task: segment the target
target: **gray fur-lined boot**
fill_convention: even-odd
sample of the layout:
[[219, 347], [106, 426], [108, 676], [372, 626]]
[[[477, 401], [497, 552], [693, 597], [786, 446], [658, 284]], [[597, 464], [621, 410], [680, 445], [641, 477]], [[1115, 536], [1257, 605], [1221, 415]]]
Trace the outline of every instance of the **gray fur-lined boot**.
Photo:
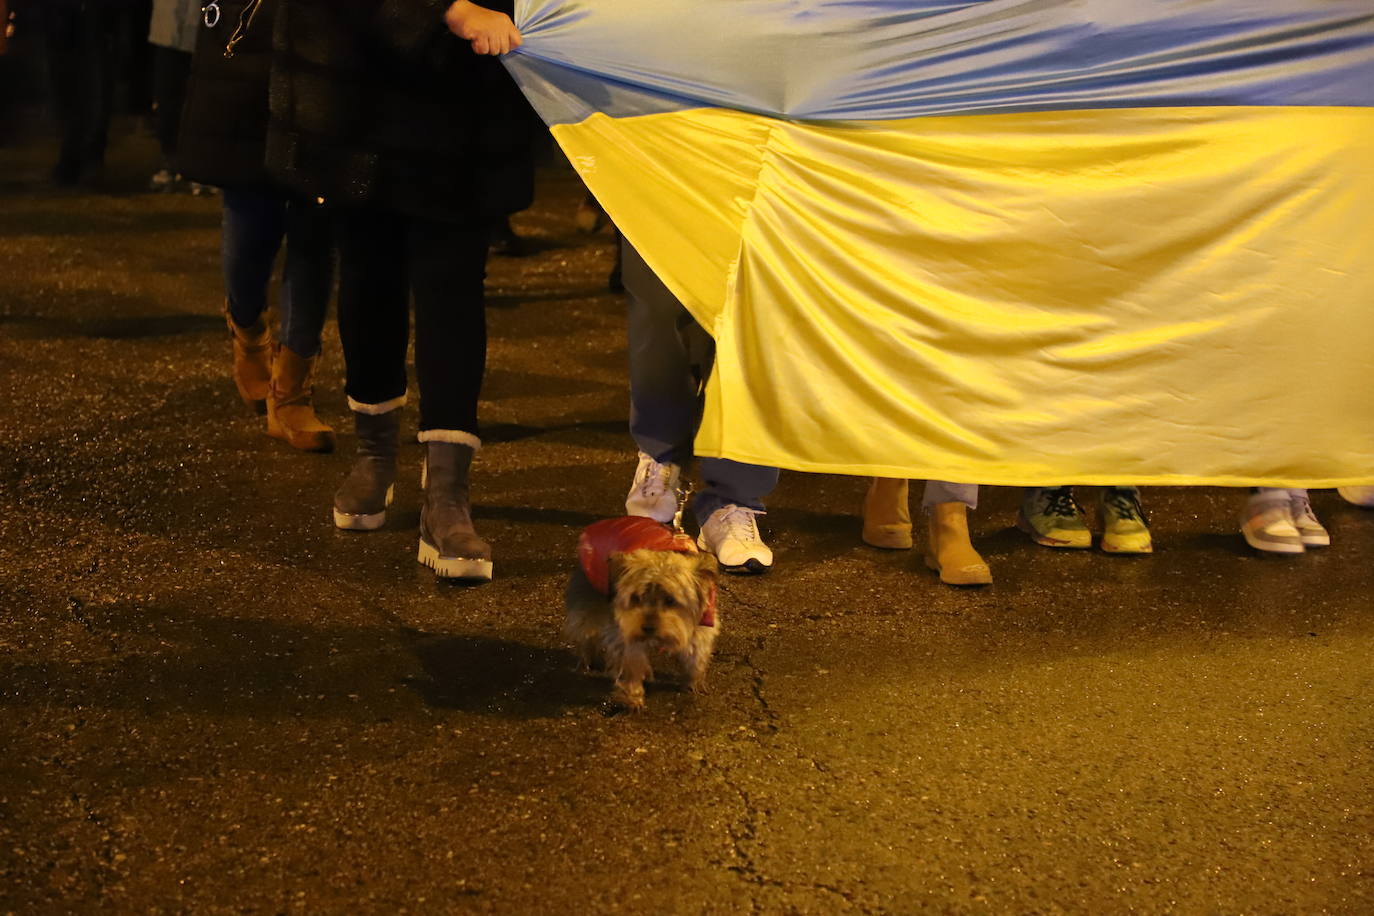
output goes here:
[[426, 453], [422, 484], [425, 490], [420, 522], [420, 537], [417, 561], [434, 569], [438, 577], [485, 581], [491, 580], [493, 567], [489, 545], [476, 534], [471, 517], [469, 494], [469, 473], [475, 450], [470, 445], [430, 441], [426, 445]]
[[375, 530], [385, 524], [386, 510], [393, 498], [396, 473], [400, 418], [400, 409], [393, 409], [379, 415], [354, 411], [354, 421], [358, 442], [355, 463], [334, 497], [333, 518], [337, 528], [350, 530]]

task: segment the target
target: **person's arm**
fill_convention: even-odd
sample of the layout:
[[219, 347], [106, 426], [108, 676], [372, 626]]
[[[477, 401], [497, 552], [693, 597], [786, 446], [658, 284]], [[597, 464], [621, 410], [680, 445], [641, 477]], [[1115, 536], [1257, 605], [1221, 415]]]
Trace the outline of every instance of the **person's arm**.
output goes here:
[[504, 55], [521, 46], [522, 38], [510, 17], [504, 13], [481, 6], [467, 0], [457, 0], [448, 7], [444, 17], [446, 25], [453, 34], [471, 43], [473, 52], [483, 55]]

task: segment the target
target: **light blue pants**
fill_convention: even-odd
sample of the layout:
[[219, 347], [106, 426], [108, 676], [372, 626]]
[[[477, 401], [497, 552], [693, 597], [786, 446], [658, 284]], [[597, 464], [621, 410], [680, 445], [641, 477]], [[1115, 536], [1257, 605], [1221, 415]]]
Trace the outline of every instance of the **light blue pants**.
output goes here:
[[930, 480], [925, 483], [922, 501], [923, 508], [928, 512], [932, 506], [940, 503], [957, 502], [965, 504], [971, 511], [977, 508], [979, 489], [979, 485], [973, 484], [960, 484], [934, 480]]

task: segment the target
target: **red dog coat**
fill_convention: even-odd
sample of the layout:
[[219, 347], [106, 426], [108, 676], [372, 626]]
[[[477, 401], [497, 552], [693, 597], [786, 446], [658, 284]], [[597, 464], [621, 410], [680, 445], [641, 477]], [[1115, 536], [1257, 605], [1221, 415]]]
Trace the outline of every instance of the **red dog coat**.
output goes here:
[[[699, 551], [691, 537], [664, 524], [645, 517], [626, 516], [598, 521], [584, 529], [579, 538], [578, 555], [580, 565], [588, 580], [597, 591], [606, 595], [610, 595], [609, 572], [609, 558], [612, 554], [644, 549], [669, 551], [695, 554]], [[699, 625], [709, 627], [715, 626], [716, 593], [713, 585]]]

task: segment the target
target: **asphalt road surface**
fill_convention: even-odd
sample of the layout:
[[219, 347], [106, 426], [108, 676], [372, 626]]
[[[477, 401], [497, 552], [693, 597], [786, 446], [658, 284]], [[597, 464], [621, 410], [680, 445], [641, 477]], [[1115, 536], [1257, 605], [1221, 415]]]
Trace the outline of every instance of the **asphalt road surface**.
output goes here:
[[496, 581], [479, 588], [442, 585], [415, 562], [419, 445], [405, 445], [396, 507], [384, 530], [366, 535], [334, 530], [329, 505], [352, 450], [332, 323], [317, 392], [323, 415], [342, 431], [339, 453], [305, 456], [268, 437], [235, 397], [220, 306], [216, 199], [137, 193], [152, 164], [147, 138], [119, 136], [104, 190], [57, 193], [42, 187], [45, 149], [0, 153], [0, 912], [243, 913], [1374, 913], [1374, 514], [1314, 493], [1334, 546], [1293, 559], [1254, 556], [1236, 534], [1237, 491], [1146, 489], [1158, 553], [1137, 559], [1040, 549], [1012, 528], [1017, 492], [990, 490], [975, 526], [997, 584], [979, 592], [941, 587], [914, 552], [877, 552], [858, 543], [861, 480], [786, 473], [764, 522], [778, 562], [770, 576], [728, 580], [722, 594], [723, 633], [708, 696], [653, 689], [643, 716], [604, 715], [605, 684], [578, 675], [560, 635], [561, 596], [579, 528], [620, 510], [635, 458], [627, 433], [623, 305], [606, 287], [611, 237], [577, 235], [572, 220], [579, 189], [569, 171], [546, 171], [536, 208], [516, 219], [537, 253], [491, 264], [491, 362], [482, 407], [488, 443], [475, 473], [478, 526], [495, 547]]

